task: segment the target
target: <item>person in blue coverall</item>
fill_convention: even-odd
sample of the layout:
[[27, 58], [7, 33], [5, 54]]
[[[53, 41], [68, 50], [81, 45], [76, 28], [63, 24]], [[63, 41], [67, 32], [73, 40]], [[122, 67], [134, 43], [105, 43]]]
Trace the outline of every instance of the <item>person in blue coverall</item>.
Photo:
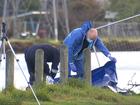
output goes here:
[[85, 22], [81, 25], [82, 26], [71, 31], [68, 35], [64, 40], [64, 44], [67, 46], [68, 50], [68, 67], [69, 65], [68, 72], [69, 70], [68, 74], [70, 78], [71, 76], [71, 70], [77, 73], [77, 77], [82, 79], [84, 75], [84, 71], [83, 62], [84, 61], [83, 54], [83, 50], [86, 48], [88, 48], [93, 51], [93, 47], [94, 45], [107, 57], [112, 61], [116, 62], [116, 59], [113, 57], [111, 55], [109, 51], [103, 43], [99, 37], [98, 34], [97, 30], [94, 27], [93, 29], [93, 24], [91, 21], [87, 21]]

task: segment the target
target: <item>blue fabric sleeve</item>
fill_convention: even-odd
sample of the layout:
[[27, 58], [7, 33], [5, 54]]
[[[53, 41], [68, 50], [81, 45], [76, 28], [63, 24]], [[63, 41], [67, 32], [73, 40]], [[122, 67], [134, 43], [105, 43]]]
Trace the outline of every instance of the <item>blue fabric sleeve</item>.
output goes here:
[[75, 62], [74, 61], [74, 56], [73, 51], [73, 47], [69, 47], [68, 50], [68, 59], [69, 63]]
[[99, 37], [98, 37], [95, 43], [95, 45], [107, 58], [108, 54], [110, 54], [109, 50], [107, 48]]
[[[74, 48], [75, 48], [77, 42], [80, 41], [80, 39], [82, 35], [81, 35], [82, 33], [81, 33], [81, 29], [77, 29], [72, 32], [69, 36], [67, 36], [66, 40], [64, 42], [68, 48], [68, 57], [69, 57], [69, 63], [70, 63], [74, 61]], [[65, 42], [66, 41], [66, 42]]]

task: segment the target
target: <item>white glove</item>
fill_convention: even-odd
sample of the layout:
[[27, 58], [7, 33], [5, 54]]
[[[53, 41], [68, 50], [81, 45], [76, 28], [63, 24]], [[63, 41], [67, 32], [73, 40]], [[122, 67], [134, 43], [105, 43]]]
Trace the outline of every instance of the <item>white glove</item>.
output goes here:
[[47, 84], [54, 84], [54, 79], [50, 76], [46, 76], [46, 80]]

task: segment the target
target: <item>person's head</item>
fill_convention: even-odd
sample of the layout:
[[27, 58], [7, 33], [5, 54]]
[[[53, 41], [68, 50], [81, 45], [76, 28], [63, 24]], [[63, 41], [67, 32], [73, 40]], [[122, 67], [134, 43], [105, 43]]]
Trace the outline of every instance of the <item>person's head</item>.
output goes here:
[[95, 40], [98, 36], [98, 32], [97, 29], [93, 28], [92, 28], [88, 30], [87, 34], [87, 38], [91, 40]]

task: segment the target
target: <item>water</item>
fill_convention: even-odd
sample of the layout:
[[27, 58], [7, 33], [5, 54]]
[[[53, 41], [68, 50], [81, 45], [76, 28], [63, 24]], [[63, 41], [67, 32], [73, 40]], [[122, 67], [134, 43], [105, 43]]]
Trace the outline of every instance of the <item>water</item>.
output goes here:
[[[111, 52], [112, 56], [113, 56], [117, 58], [117, 65], [116, 63], [118, 78], [118, 86], [122, 88], [129, 88], [128, 83], [128, 82], [135, 73], [134, 79], [133, 77], [133, 82], [135, 83], [139, 83], [140, 85], [140, 78], [139, 80], [140, 74], [140, 64], [139, 66], [140, 60], [140, 52]], [[14, 79], [14, 83], [15, 87], [19, 89], [23, 89], [24, 90], [27, 85], [27, 82], [26, 82], [24, 77], [15, 60], [15, 68]], [[5, 88], [5, 61], [4, 59], [0, 65], [0, 89], [3, 90], [1, 89]], [[23, 70], [28, 80], [29, 77], [29, 75], [28, 73], [26, 64], [24, 59], [24, 55], [22, 54], [17, 54], [17, 58], [21, 61], [18, 62], [20, 63]], [[105, 57], [102, 53], [97, 53], [99, 58], [100, 64], [101, 66], [105, 64], [109, 59]], [[95, 69], [95, 68], [99, 67], [94, 53], [91, 54], [92, 60], [91, 58], [92, 65], [91, 69]], [[140, 93], [140, 87], [136, 87], [138, 88], [134, 88], [134, 91], [138, 93]], [[59, 75], [60, 74], [56, 75], [59, 76]]]

